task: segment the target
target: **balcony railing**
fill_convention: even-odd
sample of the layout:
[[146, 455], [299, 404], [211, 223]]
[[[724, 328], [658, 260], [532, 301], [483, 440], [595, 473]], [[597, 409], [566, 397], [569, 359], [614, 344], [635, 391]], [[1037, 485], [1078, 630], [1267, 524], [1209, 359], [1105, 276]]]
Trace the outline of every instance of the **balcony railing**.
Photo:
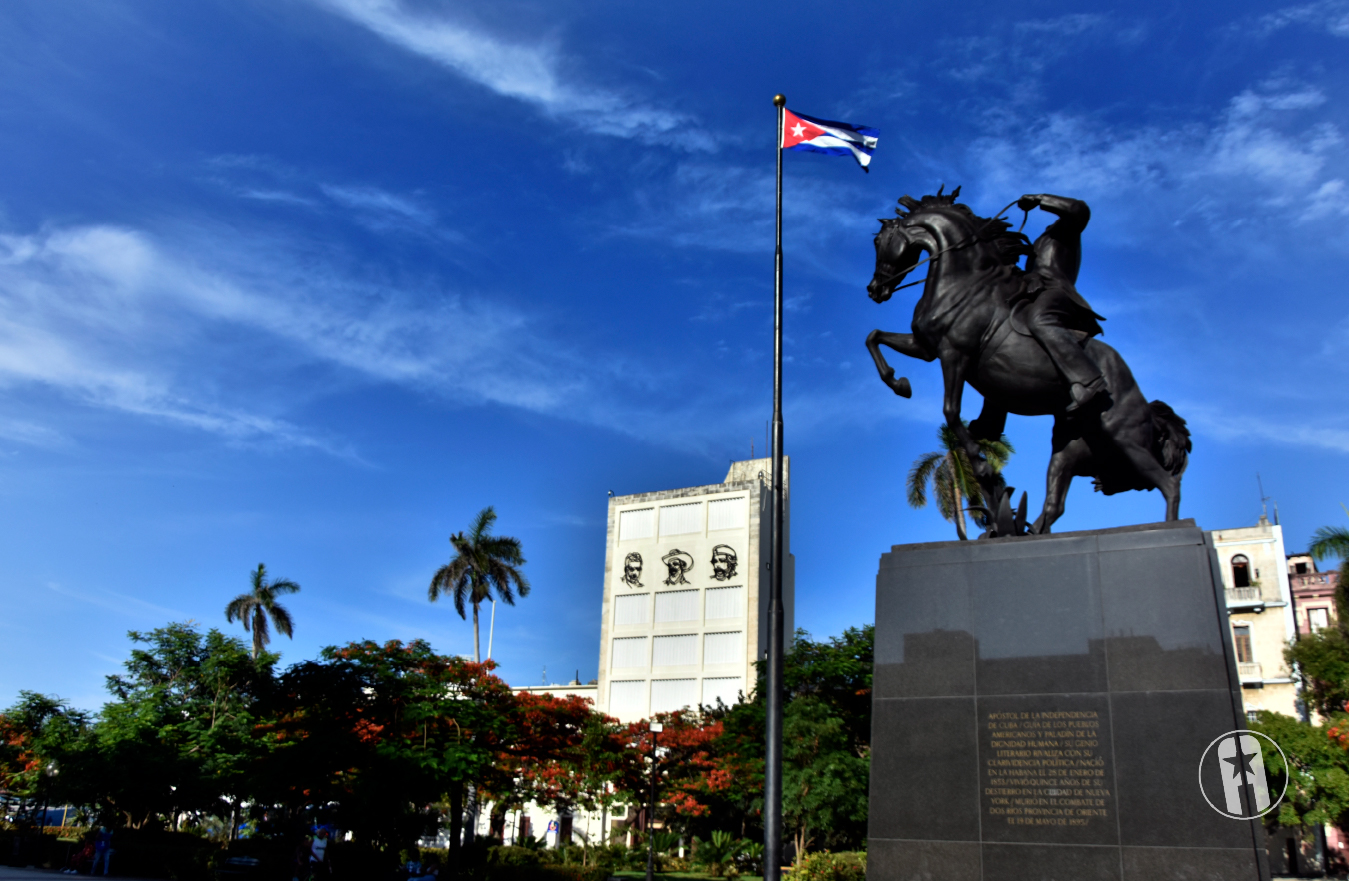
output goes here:
[[1263, 681], [1262, 665], [1258, 662], [1239, 662], [1237, 666], [1240, 680], [1244, 682], [1251, 681]]
[[1261, 592], [1261, 587], [1245, 587], [1229, 588], [1225, 590], [1228, 607], [1239, 605], [1243, 606], [1262, 605], [1264, 601]]

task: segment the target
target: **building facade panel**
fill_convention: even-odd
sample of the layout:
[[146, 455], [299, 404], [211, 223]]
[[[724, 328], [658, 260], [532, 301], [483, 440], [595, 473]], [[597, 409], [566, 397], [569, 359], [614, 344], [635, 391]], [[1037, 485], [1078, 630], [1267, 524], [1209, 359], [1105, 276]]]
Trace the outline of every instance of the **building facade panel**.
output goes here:
[[[767, 568], [771, 491], [765, 479], [771, 468], [770, 459], [733, 462], [724, 483], [610, 498], [604, 583], [598, 693], [602, 709], [626, 722], [685, 706], [696, 707], [708, 693], [727, 702], [755, 681], [753, 662], [763, 653], [767, 602]], [[787, 635], [793, 632], [793, 562], [788, 552], [784, 574], [784, 616]], [[635, 644], [626, 641], [641, 636], [650, 638], [650, 657], [645, 670], [628, 666], [636, 656]], [[640, 671], [647, 697], [644, 704], [633, 696], [635, 685], [616, 690], [608, 683], [635, 682]], [[784, 461], [784, 510], [789, 511], [789, 472]], [[784, 515], [784, 545], [789, 541], [789, 515]]]

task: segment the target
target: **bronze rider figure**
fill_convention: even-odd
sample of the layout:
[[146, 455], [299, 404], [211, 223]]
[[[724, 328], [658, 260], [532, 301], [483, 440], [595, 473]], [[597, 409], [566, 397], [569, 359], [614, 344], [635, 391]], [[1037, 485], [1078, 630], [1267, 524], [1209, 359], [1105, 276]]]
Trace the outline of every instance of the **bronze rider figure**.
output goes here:
[[1097, 321], [1105, 319], [1095, 313], [1075, 287], [1081, 263], [1081, 235], [1090, 220], [1090, 209], [1083, 201], [1050, 194], [1026, 194], [1018, 200], [1017, 207], [1026, 212], [1036, 207], [1058, 216], [1035, 241], [1026, 265], [1027, 283], [1023, 299], [1030, 301], [1021, 316], [1029, 332], [1045, 350], [1059, 372], [1070, 385], [1071, 402], [1064, 412], [1072, 414], [1104, 409], [1111, 402], [1100, 367], [1084, 351], [1082, 341], [1103, 332]]

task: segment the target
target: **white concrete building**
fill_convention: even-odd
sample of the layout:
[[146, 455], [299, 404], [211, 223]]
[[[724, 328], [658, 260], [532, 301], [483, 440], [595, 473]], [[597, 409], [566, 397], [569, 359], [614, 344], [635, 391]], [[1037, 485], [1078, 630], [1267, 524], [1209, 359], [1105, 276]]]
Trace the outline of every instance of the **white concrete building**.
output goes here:
[[[770, 546], [771, 459], [757, 459], [732, 463], [724, 483], [614, 497], [609, 500], [607, 544], [603, 589], [597, 708], [625, 722], [700, 704], [731, 703], [754, 689], [754, 662], [765, 654]], [[783, 584], [785, 634], [793, 633], [794, 560], [787, 550]], [[790, 487], [789, 470], [784, 459], [784, 547], [788, 549]]]
[[1219, 560], [1245, 708], [1249, 714], [1260, 709], [1297, 717], [1296, 688], [1282, 653], [1294, 636], [1293, 612], [1287, 560], [1281, 526], [1269, 523], [1263, 515], [1256, 526], [1233, 529], [1212, 530], [1211, 534]]

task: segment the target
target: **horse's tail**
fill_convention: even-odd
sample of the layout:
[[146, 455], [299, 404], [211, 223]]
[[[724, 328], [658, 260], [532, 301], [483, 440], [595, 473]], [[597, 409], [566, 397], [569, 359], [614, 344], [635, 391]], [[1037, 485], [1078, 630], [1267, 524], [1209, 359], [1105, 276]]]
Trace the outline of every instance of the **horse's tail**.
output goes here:
[[1153, 453], [1158, 462], [1174, 476], [1178, 477], [1183, 474], [1188, 464], [1188, 455], [1192, 448], [1191, 436], [1185, 420], [1176, 414], [1168, 404], [1158, 399], [1149, 403], [1154, 428]]

